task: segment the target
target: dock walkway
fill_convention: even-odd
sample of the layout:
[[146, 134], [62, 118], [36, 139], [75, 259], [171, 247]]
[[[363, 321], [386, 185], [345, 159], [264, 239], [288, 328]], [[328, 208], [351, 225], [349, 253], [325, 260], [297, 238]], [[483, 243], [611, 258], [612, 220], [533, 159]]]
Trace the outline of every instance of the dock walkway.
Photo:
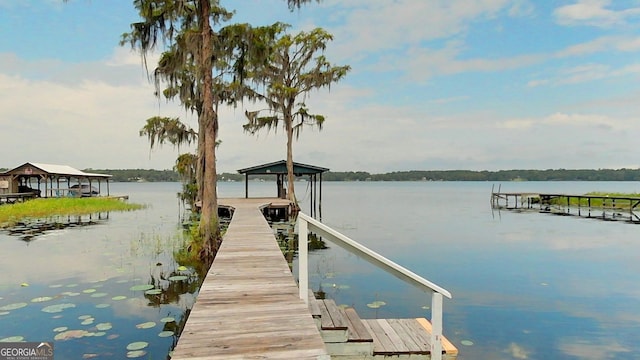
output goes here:
[[183, 359], [329, 359], [324, 343], [306, 304], [299, 297], [298, 287], [271, 229], [260, 211], [260, 207], [279, 200], [273, 199], [221, 199], [221, 205], [234, 207], [234, 214], [219, 251], [201, 287], [198, 297], [172, 356], [174, 360]]

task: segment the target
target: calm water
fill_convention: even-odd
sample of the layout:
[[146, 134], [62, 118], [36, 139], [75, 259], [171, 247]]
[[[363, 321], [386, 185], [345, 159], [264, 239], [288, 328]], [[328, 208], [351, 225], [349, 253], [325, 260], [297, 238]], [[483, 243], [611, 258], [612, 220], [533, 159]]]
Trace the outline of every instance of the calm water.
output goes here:
[[[444, 333], [460, 350], [459, 359], [640, 359], [640, 226], [630, 224], [535, 213], [493, 212], [490, 207], [491, 183], [445, 182], [418, 182], [414, 183], [324, 183], [323, 222], [450, 291], [454, 299], [445, 301]], [[321, 288], [339, 303], [354, 306], [363, 318], [421, 317], [429, 314], [424, 308], [431, 298], [338, 248], [314, 253], [311, 269], [315, 269], [314, 290]], [[502, 184], [502, 191], [560, 192], [578, 194], [594, 191], [639, 192], [640, 183], [606, 183], [531, 182]], [[376, 310], [366, 306], [377, 299], [388, 304]]]
[[[62, 228], [39, 233], [30, 229], [10, 235], [6, 230], [0, 233], [0, 339], [34, 341], [55, 341], [55, 359], [122, 358], [140, 355], [147, 359], [165, 359], [177, 338], [176, 330], [184, 320], [185, 310], [192, 306], [198, 286], [198, 277], [191, 268], [179, 270], [172, 253], [179, 245], [179, 212], [176, 194], [180, 184], [111, 184], [111, 194], [129, 194], [131, 202], [149, 205], [147, 209], [133, 212], [92, 215], [92, 225], [87, 225], [89, 217], [56, 219]], [[138, 342], [149, 343], [141, 350], [135, 350]]]
[[[444, 333], [460, 350], [460, 359], [640, 359], [640, 244], [637, 225], [534, 213], [496, 212], [490, 209], [491, 183], [449, 182], [323, 183], [322, 221], [347, 235], [452, 292], [453, 300], [445, 300]], [[111, 194], [129, 194], [132, 202], [150, 204], [148, 209], [127, 213], [110, 213], [107, 220], [93, 218], [94, 225], [52, 230], [30, 238], [0, 231], [0, 310], [0, 334], [0, 339], [21, 335], [27, 341], [49, 340], [66, 331], [69, 339], [55, 341], [57, 359], [108, 358], [124, 358], [132, 342], [148, 342], [145, 358], [164, 359], [177, 337], [170, 334], [184, 319], [184, 311], [192, 306], [198, 280], [192, 269], [179, 270], [172, 254], [176, 246], [180, 211], [175, 195], [180, 184], [111, 184]], [[323, 290], [339, 303], [354, 306], [363, 318], [427, 317], [430, 297], [328, 243], [331, 248], [311, 253], [312, 287]], [[502, 183], [503, 192], [522, 191], [584, 193], [590, 191], [639, 192], [640, 184], [627, 182], [560, 182]], [[220, 183], [219, 192], [222, 197], [244, 196], [244, 183]], [[250, 183], [250, 196], [273, 196], [275, 183]], [[303, 211], [309, 211], [307, 183], [296, 184]], [[57, 313], [41, 311], [49, 305], [72, 304]], [[366, 305], [379, 299], [387, 304], [375, 310]], [[154, 285], [151, 295], [135, 288], [139, 285]], [[162, 294], [154, 294], [153, 289], [162, 289]], [[187, 276], [170, 281], [176, 275]]]

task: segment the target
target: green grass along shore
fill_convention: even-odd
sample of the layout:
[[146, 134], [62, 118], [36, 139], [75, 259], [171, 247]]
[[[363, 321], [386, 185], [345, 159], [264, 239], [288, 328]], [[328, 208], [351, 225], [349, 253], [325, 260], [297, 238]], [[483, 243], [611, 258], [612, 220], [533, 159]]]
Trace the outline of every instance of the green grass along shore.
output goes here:
[[67, 215], [87, 215], [100, 212], [113, 211], [130, 211], [144, 208], [144, 205], [128, 203], [121, 200], [112, 198], [93, 197], [91, 198], [41, 198], [13, 204], [6, 204], [0, 205], [0, 228], [12, 226], [18, 222], [28, 219], [44, 218], [52, 216]]

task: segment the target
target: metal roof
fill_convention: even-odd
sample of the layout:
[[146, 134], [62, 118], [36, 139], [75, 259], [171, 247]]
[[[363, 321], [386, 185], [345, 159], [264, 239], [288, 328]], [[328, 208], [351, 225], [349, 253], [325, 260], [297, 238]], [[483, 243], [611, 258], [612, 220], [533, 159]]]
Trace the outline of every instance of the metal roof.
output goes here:
[[65, 176], [93, 178], [108, 178], [113, 175], [91, 173], [87, 173], [67, 165], [60, 165], [29, 162], [3, 173], [7, 175], [14, 174], [29, 174], [25, 170], [31, 167], [36, 168], [45, 173], [49, 175]]
[[[238, 173], [242, 174], [251, 175], [276, 174], [286, 174], [287, 172], [286, 161], [284, 160], [274, 162], [255, 166], [238, 170]], [[323, 173], [330, 169], [311, 165], [294, 162], [294, 173], [296, 176]]]

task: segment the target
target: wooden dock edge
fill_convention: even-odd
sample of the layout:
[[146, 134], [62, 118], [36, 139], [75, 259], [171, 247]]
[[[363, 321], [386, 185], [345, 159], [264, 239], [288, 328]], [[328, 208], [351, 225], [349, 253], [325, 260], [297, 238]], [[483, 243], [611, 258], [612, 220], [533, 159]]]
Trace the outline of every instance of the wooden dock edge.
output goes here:
[[[442, 344], [442, 348], [445, 354], [450, 355], [457, 355], [458, 353], [458, 349], [443, 335], [441, 339]], [[423, 318], [416, 318], [416, 319], [420, 325], [424, 327], [429, 333], [432, 333], [432, 325], [427, 319]]]

